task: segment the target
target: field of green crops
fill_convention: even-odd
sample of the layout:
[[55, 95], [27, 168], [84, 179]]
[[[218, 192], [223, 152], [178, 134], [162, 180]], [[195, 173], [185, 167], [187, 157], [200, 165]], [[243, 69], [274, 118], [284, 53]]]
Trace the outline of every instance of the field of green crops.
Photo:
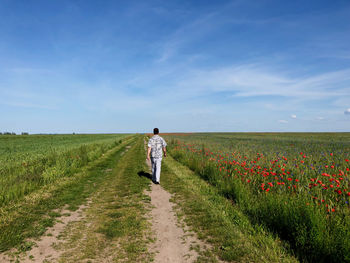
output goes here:
[[16, 136], [0, 135], [0, 206], [19, 199], [39, 188], [47, 184], [53, 183], [59, 178], [70, 176], [80, 168], [89, 162], [98, 158], [105, 152], [112, 147], [120, 143], [128, 135], [106, 134], [97, 134], [95, 135], [26, 135]]
[[169, 142], [169, 149], [172, 156], [178, 161], [186, 165], [204, 179], [217, 188], [222, 195], [231, 200], [249, 217], [252, 223], [262, 225], [278, 235], [281, 239], [286, 240], [294, 254], [303, 261], [318, 262], [341, 262], [350, 261], [350, 180], [350, 133], [287, 133], [283, 134], [265, 133], [226, 133], [196, 134], [170, 134], [164, 137]]
[[[350, 262], [350, 133], [197, 133], [193, 134], [172, 134], [162, 135], [168, 143], [168, 150], [172, 161], [164, 160], [163, 181], [168, 182], [169, 189], [173, 185], [174, 171], [186, 171], [179, 166], [187, 170], [186, 176], [196, 179], [215, 189], [210, 198], [221, 198], [245, 217], [246, 223], [279, 240], [278, 251], [284, 251], [293, 258], [297, 257], [301, 262]], [[47, 216], [53, 210], [75, 200], [81, 202], [94, 190], [94, 183], [103, 180], [107, 166], [98, 163], [107, 157], [109, 165], [113, 164], [117, 156], [121, 157], [124, 150], [137, 142], [143, 151], [143, 136], [134, 135], [99, 134], [101, 135], [24, 135], [18, 136], [0, 135], [0, 252], [21, 244], [26, 238], [42, 235], [47, 227], [54, 223], [54, 214], [48, 222]], [[216, 231], [214, 223], [211, 234], [221, 236], [219, 247], [226, 243], [221, 231]], [[225, 218], [241, 229], [243, 223], [236, 218]], [[227, 252], [224, 258], [235, 261], [237, 254], [229, 255], [229, 249], [224, 247]], [[143, 164], [142, 150], [136, 162]]]

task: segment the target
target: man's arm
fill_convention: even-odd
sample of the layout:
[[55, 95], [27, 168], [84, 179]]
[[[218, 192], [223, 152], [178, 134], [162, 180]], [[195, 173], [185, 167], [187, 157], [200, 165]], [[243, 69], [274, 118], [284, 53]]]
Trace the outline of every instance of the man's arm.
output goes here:
[[164, 155], [165, 158], [166, 156], [166, 148], [167, 144], [165, 140], [162, 138], [162, 142], [163, 146], [162, 144], [163, 147], [162, 147]]
[[147, 154], [147, 160], [150, 160], [151, 147], [148, 147]]

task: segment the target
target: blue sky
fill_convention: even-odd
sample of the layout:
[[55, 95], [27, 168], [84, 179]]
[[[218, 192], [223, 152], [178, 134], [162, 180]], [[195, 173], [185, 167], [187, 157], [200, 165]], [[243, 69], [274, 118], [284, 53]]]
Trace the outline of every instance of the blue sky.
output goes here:
[[269, 0], [207, 1], [86, 1], [28, 1], [0, 0], [0, 131], [8, 131], [38, 133], [57, 133], [150, 132], [155, 127], [159, 127], [161, 132], [222, 131], [350, 131], [350, 1], [275, 1]]

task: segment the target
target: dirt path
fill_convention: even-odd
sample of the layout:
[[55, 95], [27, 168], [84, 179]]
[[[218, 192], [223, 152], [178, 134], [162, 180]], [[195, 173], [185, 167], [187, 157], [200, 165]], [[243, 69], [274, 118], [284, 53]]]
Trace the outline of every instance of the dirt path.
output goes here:
[[[26, 263], [41, 262], [104, 262], [119, 262], [119, 260], [126, 262], [121, 258], [117, 259], [118, 255], [122, 255], [123, 251], [120, 247], [120, 243], [105, 236], [101, 231], [107, 222], [111, 220], [110, 214], [115, 213], [111, 206], [120, 207], [124, 204], [127, 205], [128, 201], [118, 198], [118, 190], [120, 183], [112, 174], [118, 172], [122, 173], [127, 166], [126, 162], [121, 161], [116, 171], [109, 168], [104, 170], [104, 173], [111, 174], [96, 193], [88, 198], [86, 203], [82, 205], [75, 211], [70, 211], [65, 207], [59, 210], [51, 211], [61, 215], [53, 226], [49, 228], [39, 239], [34, 239], [26, 240], [25, 243], [33, 246], [30, 250], [25, 252], [14, 249], [0, 254], [0, 262], [22, 262]], [[119, 155], [126, 159], [130, 159], [126, 155], [132, 146], [126, 146], [124, 151]], [[136, 201], [130, 205], [135, 205]], [[120, 257], [127, 258], [124, 255]], [[118, 201], [123, 204], [119, 205]]]
[[61, 214], [54, 226], [48, 229], [40, 239], [25, 241], [35, 245], [28, 251], [19, 253], [15, 250], [0, 254], [0, 262], [77, 262], [141, 262], [172, 263], [193, 262], [197, 259], [199, 250], [202, 246], [201, 242], [187, 228], [184, 223], [179, 221], [175, 213], [174, 204], [170, 202], [171, 194], [163, 189], [161, 185], [152, 184], [147, 190], [148, 181], [136, 176], [142, 156], [144, 156], [143, 147], [141, 143], [134, 147], [127, 146], [124, 152], [120, 154], [120, 161], [115, 169], [105, 169], [104, 173], [109, 174], [97, 192], [75, 211], [69, 211], [65, 207], [59, 211], [52, 211]]
[[[188, 262], [192, 262], [198, 257], [198, 253], [193, 248], [202, 245], [200, 240], [196, 239], [192, 232], [184, 231], [183, 227], [186, 229], [185, 225], [180, 226], [174, 211], [173, 203], [170, 202], [171, 194], [163, 189], [161, 185], [152, 184], [151, 189], [148, 193], [151, 199], [151, 205], [153, 206], [151, 213], [152, 230], [155, 235], [156, 240], [151, 249], [152, 251], [156, 253], [154, 262], [159, 263], [165, 263], [170, 262], [175, 263]], [[146, 160], [147, 163], [150, 168], [150, 161]]]
[[16, 260], [24, 263], [43, 262], [58, 259], [61, 253], [54, 248], [54, 245], [59, 242], [59, 236], [68, 224], [72, 222], [80, 220], [84, 217], [83, 212], [88, 206], [91, 202], [89, 199], [87, 203], [81, 206], [75, 211], [71, 211], [66, 209], [65, 208], [59, 211], [57, 210], [53, 211], [62, 215], [57, 222], [53, 227], [48, 228], [44, 235], [38, 240], [31, 239], [26, 241], [29, 243], [35, 243], [34, 247], [29, 251], [27, 253], [17, 254], [15, 250], [10, 251], [6, 253], [2, 253], [0, 256], [0, 262], [12, 262]]

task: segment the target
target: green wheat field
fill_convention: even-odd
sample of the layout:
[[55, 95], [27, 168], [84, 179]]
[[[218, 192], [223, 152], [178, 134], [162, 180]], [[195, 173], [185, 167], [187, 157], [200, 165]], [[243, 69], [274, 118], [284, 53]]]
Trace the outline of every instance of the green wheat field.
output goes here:
[[[350, 133], [191, 133], [177, 134], [162, 134], [168, 145], [169, 157], [164, 158], [161, 185], [174, 196], [172, 201], [177, 204], [188, 225], [204, 240], [213, 246], [209, 254], [203, 254], [196, 262], [216, 262], [221, 259], [230, 262], [350, 262]], [[109, 211], [97, 231], [111, 240], [124, 240], [121, 253], [131, 262], [151, 262], [152, 258], [144, 248], [149, 240], [143, 240], [149, 228], [146, 222], [146, 203], [143, 191], [149, 188], [151, 181], [147, 178], [140, 176], [140, 172], [146, 172], [144, 143], [149, 137], [142, 134], [77, 134], [73, 135], [0, 135], [0, 252], [7, 252], [16, 249], [18, 254], [31, 248], [33, 244], [28, 239], [40, 237], [60, 217], [54, 210], [68, 205], [73, 211], [95, 192], [113, 184], [111, 196], [105, 197], [105, 201], [120, 195], [121, 199], [112, 215]], [[114, 177], [105, 172], [116, 170]], [[133, 205], [128, 204], [130, 200], [134, 201]]]

